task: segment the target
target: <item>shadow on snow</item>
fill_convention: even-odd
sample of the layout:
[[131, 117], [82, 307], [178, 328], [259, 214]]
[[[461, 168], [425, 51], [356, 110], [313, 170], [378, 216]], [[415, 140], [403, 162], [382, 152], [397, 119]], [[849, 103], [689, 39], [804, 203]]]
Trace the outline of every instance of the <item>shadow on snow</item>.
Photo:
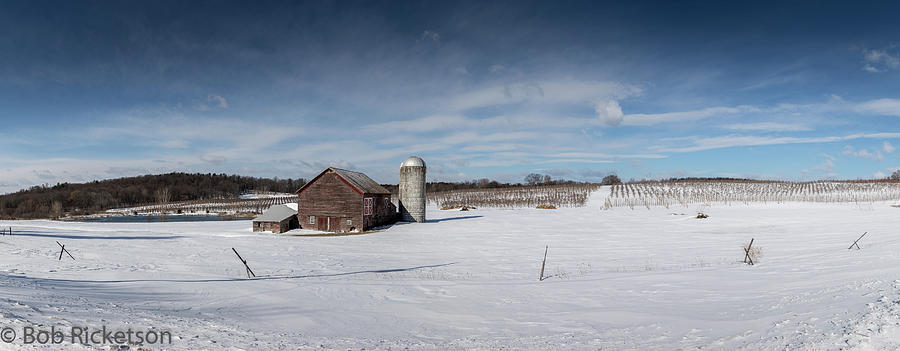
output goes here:
[[426, 223], [434, 223], [448, 221], [457, 220], [472, 219], [477, 218], [481, 218], [484, 216], [478, 215], [472, 215], [468, 216], [465, 216], [453, 217], [437, 219], [426, 219]]
[[97, 239], [120, 240], [162, 240], [183, 238], [183, 236], [171, 235], [160, 235], [156, 236], [150, 235], [126, 236], [122, 235], [112, 236], [103, 236], [102, 234], [97, 236], [61, 234], [56, 234], [48, 232], [44, 232], [24, 230], [18, 230], [13, 232], [13, 237], [18, 236], [40, 237], [64, 239]]
[[98, 284], [121, 283], [160, 282], [187, 283], [237, 282], [268, 280], [282, 280], [346, 276], [360, 274], [405, 272], [428, 268], [433, 268], [447, 266], [456, 264], [457, 262], [401, 268], [374, 270], [369, 270], [350, 272], [326, 274], [318, 274], [287, 276], [267, 276], [251, 278], [204, 279], [145, 279], [123, 280], [81, 280], [69, 279], [41, 278], [22, 276], [13, 276], [7, 275], [7, 279], [15, 279], [30, 280], [38, 282], [63, 283], [94, 283]]

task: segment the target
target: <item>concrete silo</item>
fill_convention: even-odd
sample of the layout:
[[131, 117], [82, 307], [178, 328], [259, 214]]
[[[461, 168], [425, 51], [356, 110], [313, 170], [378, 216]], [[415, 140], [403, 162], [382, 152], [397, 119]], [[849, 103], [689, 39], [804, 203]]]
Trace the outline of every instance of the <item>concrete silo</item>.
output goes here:
[[424, 160], [415, 156], [411, 156], [402, 163], [399, 173], [399, 209], [402, 221], [413, 222], [425, 222], [426, 193], [425, 188], [426, 166]]

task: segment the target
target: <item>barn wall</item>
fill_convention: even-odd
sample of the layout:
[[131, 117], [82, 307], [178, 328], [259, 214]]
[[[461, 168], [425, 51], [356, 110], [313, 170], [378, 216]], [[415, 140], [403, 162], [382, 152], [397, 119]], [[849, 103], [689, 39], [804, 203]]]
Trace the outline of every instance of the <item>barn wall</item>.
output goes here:
[[374, 210], [372, 216], [365, 216], [366, 225], [365, 230], [375, 227], [395, 223], [397, 219], [396, 207], [391, 202], [391, 198], [390, 194], [369, 194], [365, 197], [372, 197], [374, 202]]
[[280, 222], [265, 222], [253, 221], [253, 231], [258, 232], [269, 231], [275, 233], [283, 233], [290, 230], [292, 221], [296, 221], [296, 217], [291, 217]]
[[[301, 228], [325, 231], [327, 228], [318, 228], [319, 218], [340, 218], [338, 228], [332, 228], [331, 231], [342, 232], [347, 232], [354, 228], [358, 230], [365, 230], [363, 219], [363, 196], [333, 172], [329, 172], [316, 179], [299, 194], [298, 209], [298, 215]], [[309, 216], [316, 216], [317, 220], [313, 224], [309, 224]], [[348, 219], [351, 223], [347, 224]]]

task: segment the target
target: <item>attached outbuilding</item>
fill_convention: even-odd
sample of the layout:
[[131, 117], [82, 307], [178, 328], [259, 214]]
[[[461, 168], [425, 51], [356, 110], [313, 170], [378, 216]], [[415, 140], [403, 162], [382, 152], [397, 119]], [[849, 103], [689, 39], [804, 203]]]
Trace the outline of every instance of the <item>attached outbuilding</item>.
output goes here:
[[333, 232], [347, 232], [364, 231], [380, 226], [394, 223], [397, 219], [397, 211], [391, 200], [391, 193], [383, 187], [363, 173], [329, 167], [298, 190], [298, 208], [297, 215], [300, 221], [301, 228], [315, 230]]
[[274, 205], [253, 220], [253, 232], [270, 231], [274, 233], [283, 233], [293, 229], [300, 228], [297, 212], [296, 208], [286, 205]]

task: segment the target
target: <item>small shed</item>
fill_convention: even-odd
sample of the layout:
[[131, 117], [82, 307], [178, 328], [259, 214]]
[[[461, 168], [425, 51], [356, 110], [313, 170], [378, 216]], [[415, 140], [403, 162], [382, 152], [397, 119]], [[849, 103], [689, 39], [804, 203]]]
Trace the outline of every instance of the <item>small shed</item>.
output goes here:
[[255, 232], [270, 231], [274, 233], [283, 233], [292, 229], [300, 228], [296, 209], [290, 207], [286, 205], [274, 205], [253, 220], [253, 231]]
[[375, 227], [393, 223], [397, 221], [397, 211], [391, 200], [391, 193], [383, 187], [363, 173], [329, 167], [298, 190], [298, 217], [300, 221], [301, 228], [323, 231], [336, 232], [345, 232], [364, 231]]

